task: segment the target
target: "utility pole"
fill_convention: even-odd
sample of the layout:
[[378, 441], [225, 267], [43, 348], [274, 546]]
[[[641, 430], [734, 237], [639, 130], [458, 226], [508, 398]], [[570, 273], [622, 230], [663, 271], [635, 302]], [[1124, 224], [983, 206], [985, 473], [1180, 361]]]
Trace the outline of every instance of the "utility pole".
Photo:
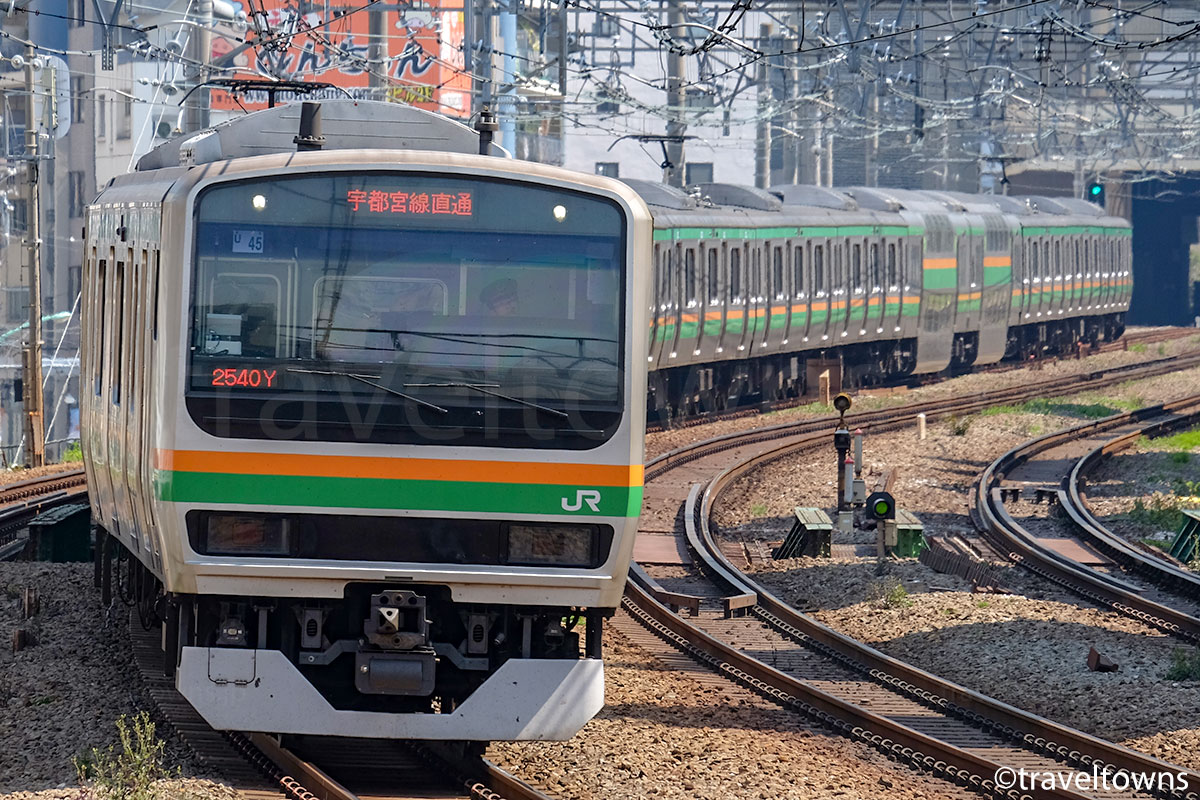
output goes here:
[[[758, 118], [755, 155], [756, 159], [755, 182], [756, 187], [762, 189], [770, 185], [770, 166], [772, 143], [772, 120], [769, 115], [772, 104], [770, 78], [767, 59], [760, 59], [757, 68], [757, 114]], [[769, 45], [772, 29], [770, 24], [762, 23], [760, 24], [758, 48], [765, 53]]]
[[[198, 23], [188, 35], [188, 54], [191, 61], [200, 65], [194, 69], [195, 83], [198, 86], [208, 79], [209, 68], [212, 50], [213, 0], [196, 0], [195, 11]], [[210, 104], [210, 89], [202, 87], [195, 90], [192, 101], [187, 106], [184, 113], [184, 129], [187, 133], [202, 130], [209, 126]]]
[[385, 12], [380, 2], [368, 7], [368, 60], [369, 68], [368, 75], [369, 95], [371, 100], [385, 100], [389, 76], [386, 74], [387, 40], [385, 29]]
[[[684, 90], [682, 85], [685, 78], [685, 58], [676, 46], [667, 56], [667, 88], [668, 120], [666, 131], [669, 138], [665, 145], [666, 159], [668, 163], [664, 168], [663, 182], [669, 185], [682, 188], [684, 184], [685, 170], [684, 165], [684, 138], [687, 128], [683, 117], [686, 103]], [[669, 0], [668, 11], [668, 28], [672, 37], [677, 37], [683, 29], [685, 20], [682, 0]]]
[[28, 196], [26, 244], [29, 275], [29, 338], [23, 367], [23, 400], [25, 415], [26, 464], [30, 467], [39, 467], [45, 464], [42, 378], [42, 323], [40, 242], [40, 206], [38, 148], [38, 125], [35, 117], [34, 46], [26, 45], [24, 73], [26, 93], [25, 155]]

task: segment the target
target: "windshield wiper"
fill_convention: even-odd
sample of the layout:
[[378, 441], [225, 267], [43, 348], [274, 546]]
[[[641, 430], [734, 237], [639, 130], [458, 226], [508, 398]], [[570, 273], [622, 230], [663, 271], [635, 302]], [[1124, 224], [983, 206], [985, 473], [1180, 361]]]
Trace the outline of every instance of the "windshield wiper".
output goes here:
[[442, 414], [448, 413], [448, 409], [425, 401], [371, 380], [368, 378], [378, 378], [378, 375], [366, 375], [330, 370], [317, 370], [294, 368], [287, 368], [286, 371], [292, 373], [311, 374], [344, 377], [352, 379], [394, 395]]
[[539, 410], [549, 414], [557, 416], [563, 419], [569, 419], [569, 415], [562, 411], [498, 392], [492, 391], [487, 387], [497, 387], [499, 384], [476, 384], [461, 382], [450, 382], [448, 383], [417, 383], [403, 384], [407, 388], [465, 388]]

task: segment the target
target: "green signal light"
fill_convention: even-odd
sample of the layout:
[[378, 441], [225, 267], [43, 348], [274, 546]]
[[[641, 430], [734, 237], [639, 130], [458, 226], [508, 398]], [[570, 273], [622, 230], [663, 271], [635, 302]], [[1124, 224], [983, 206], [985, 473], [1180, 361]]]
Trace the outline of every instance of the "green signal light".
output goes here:
[[889, 509], [889, 504], [885, 501], [880, 501], [875, 504], [875, 513], [880, 516], [886, 515]]
[[1103, 190], [1099, 184], [1093, 184], [1090, 188], [1090, 193], [1092, 196], [1096, 196], [1100, 195]]

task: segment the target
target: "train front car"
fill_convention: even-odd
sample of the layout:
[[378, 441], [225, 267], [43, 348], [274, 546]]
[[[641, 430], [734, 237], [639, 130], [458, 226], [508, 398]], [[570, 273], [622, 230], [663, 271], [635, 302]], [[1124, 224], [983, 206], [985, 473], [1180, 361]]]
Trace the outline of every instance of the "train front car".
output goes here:
[[177, 687], [210, 723], [221, 729], [414, 739], [563, 739], [571, 736], [603, 706], [602, 626], [620, 602], [641, 503], [646, 289], [637, 282], [651, 238], [648, 211], [633, 192], [612, 181], [506, 159], [440, 152], [330, 150], [221, 161], [178, 178], [164, 201], [164, 230], [182, 246], [178, 287], [162, 303], [167, 319], [177, 323], [174, 363], [165, 368], [157, 439], [157, 510], [167, 591], [180, 609], [167, 615], [167, 641], [178, 641]]

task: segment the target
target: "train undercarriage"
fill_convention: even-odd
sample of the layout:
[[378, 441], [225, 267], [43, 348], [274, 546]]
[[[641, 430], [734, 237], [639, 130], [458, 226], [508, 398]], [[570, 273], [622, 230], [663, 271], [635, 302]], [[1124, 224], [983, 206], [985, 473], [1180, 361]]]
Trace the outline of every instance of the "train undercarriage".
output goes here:
[[[819, 375], [828, 369], [832, 392], [898, 383], [911, 379], [917, 360], [917, 340], [910, 338], [897, 341], [857, 344], [792, 354], [777, 354], [748, 359], [655, 370], [649, 374], [648, 419], [669, 427], [673, 421], [738, 408], [751, 407], [809, 395], [817, 398]], [[1093, 317], [1065, 319], [1011, 327], [1003, 361], [1025, 361], [1073, 355], [1080, 346], [1088, 348], [1119, 339], [1125, 328], [1123, 313]], [[955, 333], [950, 364], [940, 375], [948, 376], [969, 372], [978, 355], [978, 332]]]

